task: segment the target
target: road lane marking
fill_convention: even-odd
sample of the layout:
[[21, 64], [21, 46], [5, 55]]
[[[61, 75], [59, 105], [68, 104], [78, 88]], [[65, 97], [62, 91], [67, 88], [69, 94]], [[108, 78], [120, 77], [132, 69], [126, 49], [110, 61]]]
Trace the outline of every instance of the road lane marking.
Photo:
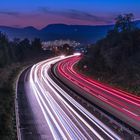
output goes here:
[[124, 110], [130, 113], [131, 114], [133, 114], [135, 116], [140, 116], [124, 108], [121, 108]]
[[108, 100], [108, 99], [100, 95], [98, 95], [99, 98], [104, 100]]
[[86, 87], [83, 87], [85, 90], [89, 91], [91, 90]]

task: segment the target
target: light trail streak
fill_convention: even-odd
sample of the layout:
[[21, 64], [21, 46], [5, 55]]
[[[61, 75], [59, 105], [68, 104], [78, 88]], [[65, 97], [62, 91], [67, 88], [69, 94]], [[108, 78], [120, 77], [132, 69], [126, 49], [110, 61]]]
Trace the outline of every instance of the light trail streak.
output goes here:
[[[48, 73], [48, 71], [51, 65], [59, 61], [64, 59], [73, 57], [74, 56], [70, 56], [68, 57], [58, 57], [44, 61], [41, 62], [35, 65], [31, 68], [30, 74], [29, 76], [30, 86], [37, 101], [40, 107], [47, 124], [48, 124], [52, 134], [55, 140], [62, 139], [67, 140], [65, 139], [77, 140], [75, 139], [86, 140], [93, 139], [93, 135], [97, 139], [103, 140], [104, 138], [80, 115], [78, 113], [71, 105], [71, 104], [88, 119], [102, 131], [107, 137], [113, 140], [118, 139], [116, 140], [122, 139], [110, 129], [106, 126], [100, 121], [96, 118], [77, 102], [71, 97], [53, 81], [50, 77]], [[66, 101], [67, 99], [69, 103]]]
[[139, 111], [140, 103], [140, 98], [132, 95], [129, 93], [119, 90], [118, 90], [102, 84], [96, 81], [92, 80], [88, 78], [82, 74], [80, 74], [74, 69], [74, 65], [80, 60], [80, 58], [76, 56], [77, 57], [72, 57], [64, 60], [58, 63], [57, 66], [57, 72], [59, 75], [60, 78], [61, 76], [68, 80], [70, 82], [79, 87], [88, 93], [97, 98], [103, 102], [107, 103], [107, 104], [116, 109], [127, 117], [129, 116], [130, 118], [135, 120], [139, 122], [135, 125], [137, 125], [137, 129], [139, 130], [140, 128], [139, 124], [140, 118], [140, 109]]
[[[54, 82], [53, 81], [49, 76], [46, 71], [46, 74], [45, 74], [48, 80], [51, 84], [52, 85], [56, 88], [57, 88], [57, 89], [59, 92], [60, 93], [67, 99], [80, 111], [82, 111], [83, 114], [87, 116], [86, 117], [90, 118], [91, 121], [95, 123], [98, 127], [100, 127], [101, 130], [102, 128], [102, 132], [103, 130], [105, 134], [106, 133], [109, 137], [108, 133], [113, 133], [115, 138], [115, 136], [118, 138], [116, 134], [107, 127], [101, 122], [90, 113], [85, 109], [77, 102], [72, 98]], [[58, 95], [56, 96], [60, 96], [58, 97], [62, 99], [61, 100], [66, 103], [59, 94], [57, 94], [58, 93], [51, 87], [49, 87], [53, 89], [52, 90]], [[106, 130], [106, 131], [104, 131], [103, 128], [103, 126]], [[45, 79], [43, 80], [46, 81], [47, 84], [49, 84]], [[95, 122], [92, 120], [97, 120]], [[43, 78], [43, 73], [42, 76]], [[106, 132], [107, 131], [108, 131], [110, 132]]]
[[[90, 113], [85, 109], [77, 102], [67, 94], [59, 87], [57, 87], [57, 85], [54, 83], [51, 84], [56, 85], [54, 86], [58, 88], [57, 89], [57, 90], [61, 90], [61, 92], [59, 92], [68, 99], [69, 99], [72, 104], [80, 111], [91, 121], [98, 127], [107, 135], [112, 139], [114, 139], [113, 137], [117, 138], [115, 139], [120, 139], [120, 137], [119, 137], [112, 131], [101, 122]], [[65, 100], [64, 101], [60, 95], [58, 95], [63, 101], [67, 106], [67, 107], [73, 111], [85, 124], [86, 125], [91, 129], [94, 134], [98, 135], [98, 134], [90, 125], [86, 123], [87, 122], [83, 120], [76, 112], [77, 111], [75, 111], [69, 106]], [[100, 135], [100, 138], [101, 139], [104, 139], [102, 138], [101, 137]], [[53, 82], [52, 80], [51, 82]]]
[[[73, 57], [73, 59], [63, 60], [65, 61], [63, 62], [58, 65], [58, 69], [59, 73], [61, 73], [64, 77], [68, 79], [72, 82], [74, 81], [75, 84], [79, 86], [85, 90], [89, 93], [90, 93], [98, 98], [101, 96], [108, 100], [105, 102], [115, 107], [121, 111], [127, 114], [136, 119], [140, 120], [140, 118], [138, 114], [140, 114], [140, 112], [138, 111], [134, 111], [134, 107], [133, 109], [132, 107], [135, 105], [139, 107], [140, 105], [140, 104], [133, 102], [130, 100], [123, 97], [119, 96], [115, 93], [108, 91], [108, 92], [106, 91], [108, 90], [101, 88], [103, 87], [96, 86], [95, 84], [91, 83], [88, 82], [91, 86], [88, 85], [77, 79], [80, 79], [84, 81], [85, 82], [86, 82], [88, 81], [87, 80], [81, 77], [80, 74], [73, 73], [76, 78], [73, 77], [69, 74], [65, 72], [66, 70], [70, 72], [68, 73], [71, 73], [70, 68], [71, 68], [71, 64], [68, 68], [68, 63], [72, 60], [72, 64], [73, 64], [73, 60], [77, 62], [78, 59], [79, 61], [79, 57], [76, 61]], [[132, 114], [133, 113], [131, 113], [127, 111], [121, 109], [123, 108], [120, 108], [121, 105], [124, 109], [124, 107], [128, 110], [132, 112], [138, 112], [133, 114], [137, 114], [137, 116]], [[95, 88], [93, 87], [95, 87], [102, 90], [103, 92], [93, 89]], [[109, 94], [113, 95], [113, 96], [112, 96], [102, 93], [105, 92], [109, 93]], [[132, 104], [133, 106], [131, 107], [130, 106], [126, 104], [127, 102], [130, 104]], [[118, 101], [118, 99], [113, 97], [114, 96], [118, 97], [119, 99]], [[128, 102], [120, 101], [120, 100], [121, 99], [126, 101]], [[114, 103], [114, 104], [111, 103], [115, 102]], [[73, 79], [75, 80], [70, 80]], [[98, 96], [99, 94], [100, 96]], [[117, 105], [119, 106], [116, 106]]]
[[[72, 59], [74, 60], [70, 63], [69, 61], [69, 66], [68, 68], [70, 71], [78, 76], [79, 76], [80, 79], [84, 80], [88, 83], [96, 87], [109, 93], [125, 100], [139, 107], [140, 107], [140, 97], [136, 96], [120, 90], [116, 89], [113, 88], [102, 84], [96, 81], [92, 80], [81, 74], [79, 74], [76, 70], [75, 71], [73, 67], [77, 62], [78, 60], [79, 62], [79, 58], [77, 59]], [[113, 93], [115, 92], [116, 94]]]

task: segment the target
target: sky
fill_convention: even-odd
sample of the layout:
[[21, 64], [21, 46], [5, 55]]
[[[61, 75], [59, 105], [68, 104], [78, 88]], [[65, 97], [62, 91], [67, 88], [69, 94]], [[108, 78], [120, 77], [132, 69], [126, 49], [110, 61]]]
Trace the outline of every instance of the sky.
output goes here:
[[140, 0], [0, 0], [0, 25], [3, 25], [15, 27], [20, 27], [33, 26], [39, 29], [40, 29], [50, 24], [54, 24], [59, 23], [73, 25], [105, 25], [114, 23], [114, 18], [118, 15], [120, 14], [133, 13], [135, 17], [135, 19], [140, 19]]

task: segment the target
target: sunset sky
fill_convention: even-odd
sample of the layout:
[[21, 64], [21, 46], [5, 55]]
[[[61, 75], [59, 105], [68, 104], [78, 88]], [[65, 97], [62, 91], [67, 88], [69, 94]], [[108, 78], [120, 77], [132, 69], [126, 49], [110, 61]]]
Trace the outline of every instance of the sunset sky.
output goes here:
[[114, 16], [115, 17], [119, 14], [128, 13], [132, 13], [135, 15], [135, 19], [140, 19], [140, 0], [0, 0], [0, 25], [12, 26], [13, 27], [18, 27], [33, 26], [37, 28], [42, 28], [47, 25], [49, 24], [58, 23], [70, 24], [87, 25], [97, 25], [112, 24], [114, 20]]

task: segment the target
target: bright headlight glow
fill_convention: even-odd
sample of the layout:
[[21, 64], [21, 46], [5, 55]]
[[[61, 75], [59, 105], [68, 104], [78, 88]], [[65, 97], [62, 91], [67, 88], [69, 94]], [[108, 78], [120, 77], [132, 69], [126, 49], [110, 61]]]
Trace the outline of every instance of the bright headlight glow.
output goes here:
[[80, 53], [74, 53], [75, 56], [80, 56], [82, 54]]
[[64, 58], [65, 58], [65, 55], [62, 55], [59, 57]]

